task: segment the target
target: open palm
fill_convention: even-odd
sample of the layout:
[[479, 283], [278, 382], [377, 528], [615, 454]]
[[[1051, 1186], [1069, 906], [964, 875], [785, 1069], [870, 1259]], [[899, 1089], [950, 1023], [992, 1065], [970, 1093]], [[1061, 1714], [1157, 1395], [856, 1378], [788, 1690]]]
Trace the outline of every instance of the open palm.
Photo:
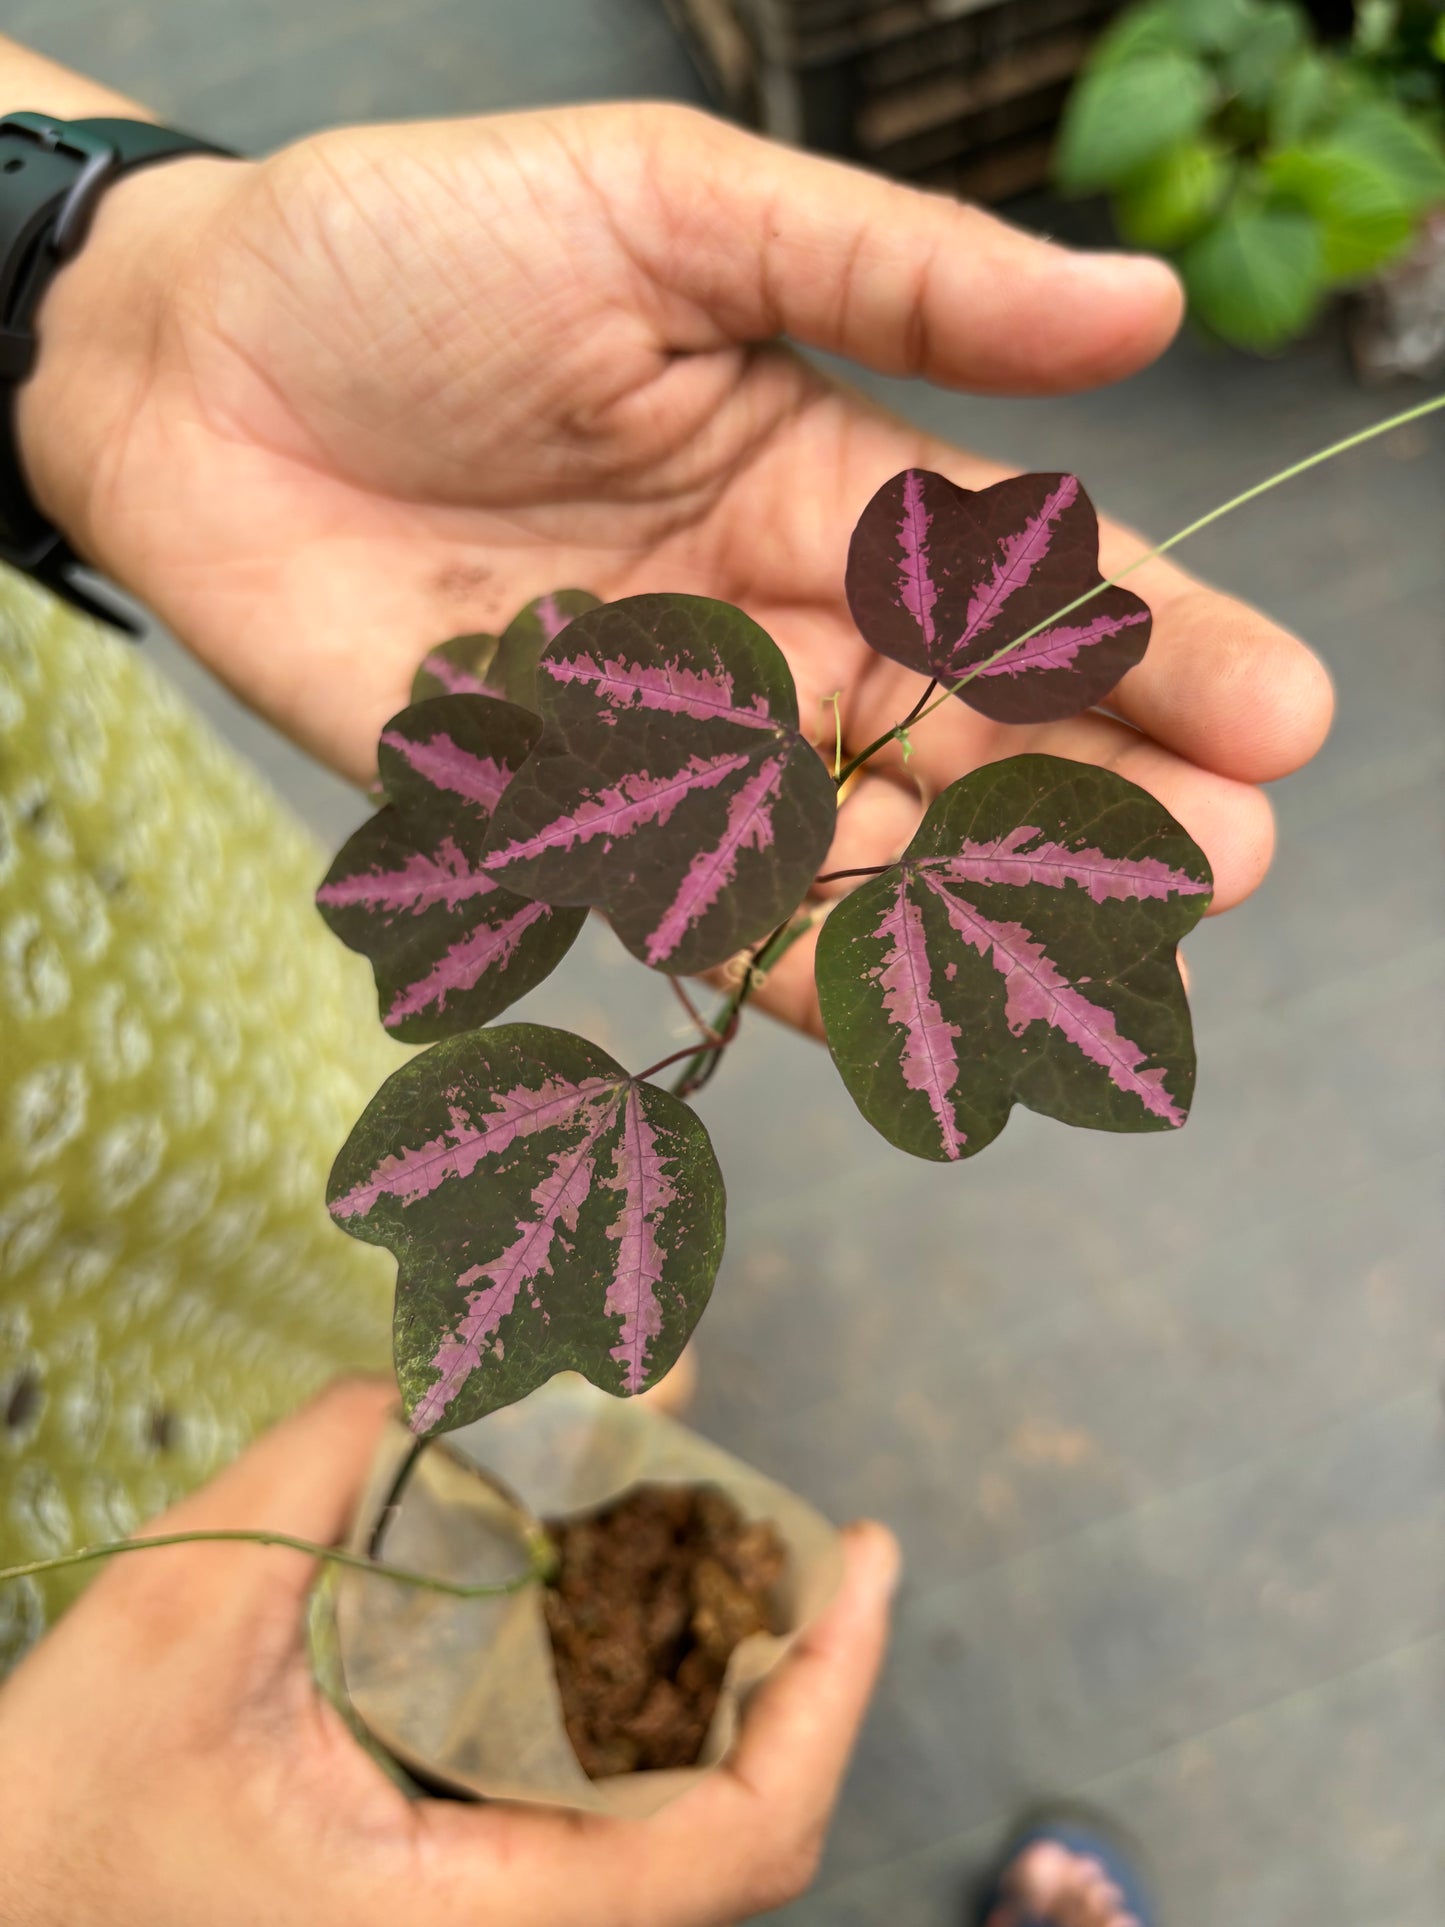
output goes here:
[[[1157, 263], [1069, 254], [966, 208], [776, 148], [680, 109], [626, 106], [325, 134], [254, 167], [190, 160], [138, 176], [113, 192], [92, 256], [94, 273], [141, 246], [152, 290], [124, 369], [77, 354], [26, 409], [60, 405], [89, 432], [37, 463], [42, 497], [90, 555], [137, 591], [217, 672], [294, 736], [358, 779], [371, 773], [378, 726], [405, 701], [415, 663], [442, 636], [499, 625], [530, 595], [572, 584], [606, 597], [674, 589], [738, 602], [775, 637], [793, 665], [804, 728], [831, 746], [836, 691], [845, 741], [857, 748], [902, 715], [920, 691], [916, 678], [863, 646], [842, 599], [847, 536], [867, 498], [897, 469], [920, 463], [976, 487], [1001, 473], [903, 424], [826, 378], [777, 340], [782, 333], [886, 371], [916, 373], [952, 386], [1045, 393], [1116, 378], [1154, 357], [1178, 324], [1178, 290]], [[1224, 909], [1255, 887], [1270, 859], [1270, 809], [1256, 787], [1312, 755], [1329, 723], [1329, 684], [1309, 653], [1259, 615], [1154, 562], [1133, 580], [1157, 616], [1150, 652], [1101, 712], [1046, 726], [1006, 729], [952, 703], [919, 728], [910, 764], [881, 757], [843, 803], [832, 866], [882, 862], [902, 848], [928, 795], [982, 761], [1034, 747], [1118, 768], [1161, 798], [1209, 853]], [[816, 1019], [805, 945], [774, 972], [766, 1001], [798, 1023]], [[58, 338], [81, 328], [81, 267], [53, 324]], [[1103, 566], [1115, 569], [1140, 545], [1123, 531], [1105, 530]]]

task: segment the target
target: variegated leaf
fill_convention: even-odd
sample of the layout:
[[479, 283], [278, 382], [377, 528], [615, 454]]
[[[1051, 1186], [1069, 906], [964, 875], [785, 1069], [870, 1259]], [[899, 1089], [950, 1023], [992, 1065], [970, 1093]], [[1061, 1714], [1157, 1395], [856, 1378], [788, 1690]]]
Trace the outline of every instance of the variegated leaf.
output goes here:
[[602, 606], [598, 598], [585, 590], [565, 589], [534, 599], [512, 621], [501, 636], [490, 674], [498, 692], [511, 701], [536, 712], [538, 708], [537, 667], [541, 652], [554, 642], [573, 620]]
[[659, 1087], [633, 1078], [605, 1052], [570, 1033], [522, 1024], [500, 1026], [441, 1042], [397, 1071], [377, 1093], [337, 1158], [327, 1194], [332, 1217], [350, 1234], [391, 1249], [399, 1262], [394, 1333], [397, 1374], [411, 1426], [418, 1435], [453, 1429], [523, 1397], [560, 1370], [578, 1370], [609, 1393], [642, 1392], [673, 1365], [707, 1302], [721, 1256], [724, 1233], [724, 1187], [706, 1131], [690, 1108]]
[[539, 658], [536, 700], [545, 725], [540, 741], [497, 811], [484, 864], [506, 886], [550, 903], [601, 905], [625, 944], [648, 965], [676, 975], [706, 970], [767, 933], [798, 905], [828, 848], [835, 820], [835, 789], [819, 756], [799, 733], [793, 679], [777, 646], [741, 610], [691, 595], [648, 595], [607, 604], [577, 619]]
[[491, 633], [475, 633], [457, 636], [435, 646], [424, 657], [413, 679], [410, 699], [414, 703], [444, 695], [503, 695], [504, 691], [493, 682], [491, 672], [500, 639]]
[[974, 1155], [999, 1134], [1015, 1101], [1071, 1124], [1116, 1131], [1152, 1131], [1182, 1126], [1192, 1099], [1195, 1063], [1188, 1007], [1175, 947], [1208, 906], [1213, 883], [1205, 856], [1155, 799], [1114, 773], [1060, 759], [1029, 754], [992, 764], [955, 783], [936, 799], [901, 861], [845, 899], [823, 925], [815, 972], [828, 1042], [846, 1085], [865, 1116], [889, 1141], [918, 1156], [943, 1161]]
[[538, 719], [515, 705], [479, 696], [448, 696], [414, 704], [389, 722], [379, 741], [379, 769], [388, 804], [347, 841], [317, 893], [318, 908], [337, 936], [372, 962], [385, 1028], [406, 1041], [429, 1041], [486, 1022], [544, 979], [564, 956], [585, 921], [586, 911], [531, 902], [500, 886], [479, 862], [494, 808], [541, 733]]
[[[1065, 474], [1025, 474], [973, 492], [931, 471], [910, 469], [892, 478], [869, 502], [851, 539], [846, 578], [847, 597], [860, 632], [873, 649], [949, 687], [974, 671], [956, 694], [995, 722], [1026, 723], [1071, 717], [1100, 701], [1145, 654], [1152, 622], [1147, 604], [1121, 586], [1104, 590], [1054, 622], [1055, 614], [1103, 580], [1098, 567], [1098, 527], [1094, 509], [1076, 477]], [[1039, 633], [1008, 646], [1042, 622]]]
[[413, 702], [444, 694], [498, 696], [535, 710], [536, 661], [541, 649], [578, 615], [599, 606], [598, 598], [583, 590], [564, 589], [534, 599], [519, 612], [500, 637], [485, 633], [459, 636], [434, 647], [424, 659], [415, 676], [411, 694]]

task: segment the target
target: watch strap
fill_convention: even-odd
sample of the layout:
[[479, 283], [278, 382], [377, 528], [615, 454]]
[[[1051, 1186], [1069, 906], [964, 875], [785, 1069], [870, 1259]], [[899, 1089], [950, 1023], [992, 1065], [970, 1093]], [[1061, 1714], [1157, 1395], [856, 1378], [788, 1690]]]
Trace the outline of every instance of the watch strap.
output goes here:
[[193, 152], [234, 159], [227, 150], [180, 131], [145, 122], [103, 117], [66, 122], [26, 111], [0, 117], [0, 560], [29, 574], [74, 606], [134, 635], [140, 630], [129, 615], [101, 600], [73, 576], [80, 563], [62, 535], [35, 505], [25, 478], [16, 434], [16, 391], [33, 369], [38, 352], [33, 320], [51, 280], [82, 245], [99, 197], [112, 182], [141, 167]]

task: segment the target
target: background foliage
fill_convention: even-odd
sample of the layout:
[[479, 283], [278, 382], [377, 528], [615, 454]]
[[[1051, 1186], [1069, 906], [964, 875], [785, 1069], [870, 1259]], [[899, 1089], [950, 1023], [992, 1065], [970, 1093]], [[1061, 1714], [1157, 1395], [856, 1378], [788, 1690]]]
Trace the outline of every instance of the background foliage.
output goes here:
[[1120, 231], [1131, 244], [1173, 256], [1185, 280], [1193, 315], [1208, 331], [1241, 347], [1276, 349], [1307, 328], [1332, 290], [1357, 286], [1407, 250], [1426, 212], [1445, 201], [1445, 20], [1438, 7], [1378, 1], [1358, 8], [1353, 38], [1338, 50], [1319, 45], [1304, 9], [1290, 0], [1149, 0], [1125, 13], [1099, 43], [1068, 104], [1055, 159], [1060, 186], [1072, 193], [1108, 190]]

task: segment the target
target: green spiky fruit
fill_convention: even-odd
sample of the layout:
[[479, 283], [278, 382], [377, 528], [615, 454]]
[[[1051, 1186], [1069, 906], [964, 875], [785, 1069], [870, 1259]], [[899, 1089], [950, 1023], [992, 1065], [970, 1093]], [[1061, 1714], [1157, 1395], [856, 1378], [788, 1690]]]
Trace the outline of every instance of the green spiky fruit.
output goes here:
[[[0, 570], [0, 1567], [128, 1533], [339, 1370], [387, 1368], [392, 1262], [333, 1228], [322, 1203], [330, 1160], [377, 1084], [404, 1056], [378, 1029], [369, 970], [325, 931], [311, 900], [326, 859], [266, 788], [133, 649]], [[90, 1569], [0, 1587], [0, 1674], [90, 1576]]]

